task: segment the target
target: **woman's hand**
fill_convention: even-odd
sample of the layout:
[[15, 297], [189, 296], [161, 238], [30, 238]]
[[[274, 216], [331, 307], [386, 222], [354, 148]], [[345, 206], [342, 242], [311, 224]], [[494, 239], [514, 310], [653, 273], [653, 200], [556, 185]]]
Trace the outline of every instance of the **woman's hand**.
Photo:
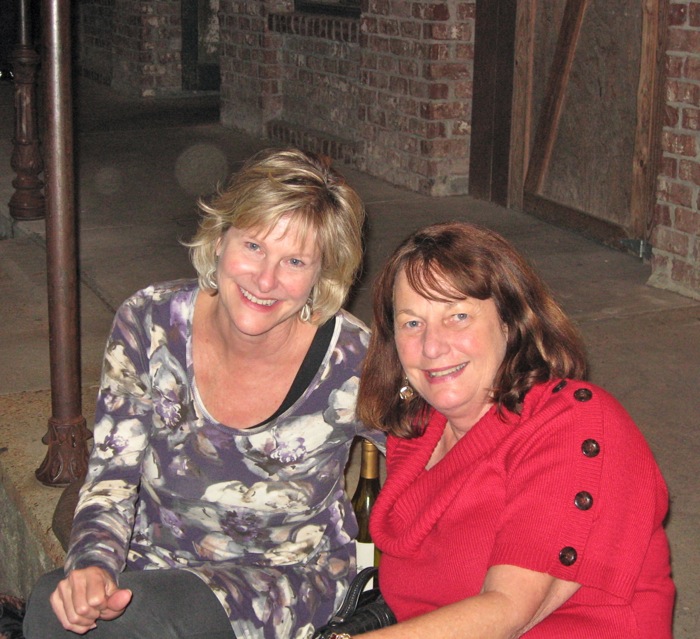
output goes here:
[[51, 605], [61, 624], [65, 629], [78, 634], [83, 634], [96, 627], [96, 619], [111, 620], [121, 615], [131, 600], [132, 594], [129, 590], [119, 588], [107, 572], [97, 566], [71, 571], [68, 576], [60, 582], [50, 597]]

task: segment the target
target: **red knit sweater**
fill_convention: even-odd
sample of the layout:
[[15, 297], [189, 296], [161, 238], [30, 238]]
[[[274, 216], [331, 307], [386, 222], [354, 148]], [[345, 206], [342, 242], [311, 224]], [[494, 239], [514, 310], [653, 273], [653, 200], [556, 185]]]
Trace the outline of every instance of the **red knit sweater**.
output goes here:
[[529, 639], [670, 639], [674, 587], [671, 579], [668, 543], [662, 524], [667, 511], [668, 497], [665, 483], [644, 438], [620, 404], [604, 390], [588, 383], [569, 381], [563, 385], [555, 381], [535, 387], [528, 393], [521, 416], [510, 414], [504, 422], [492, 408], [439, 463], [426, 472], [425, 467], [445, 427], [446, 419], [435, 412], [423, 436], [409, 440], [390, 437], [387, 443], [387, 480], [372, 511], [371, 532], [376, 545], [383, 551], [380, 573], [381, 590], [400, 621], [479, 593], [489, 566], [511, 564], [583, 585], [569, 601], [525, 635]]

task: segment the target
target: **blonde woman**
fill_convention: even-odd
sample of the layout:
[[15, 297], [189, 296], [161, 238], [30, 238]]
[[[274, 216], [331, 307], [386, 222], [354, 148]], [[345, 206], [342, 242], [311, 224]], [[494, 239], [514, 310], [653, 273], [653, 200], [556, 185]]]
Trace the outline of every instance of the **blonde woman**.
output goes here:
[[[174, 637], [301, 639], [328, 620], [355, 572], [353, 539], [358, 529], [342, 483], [352, 438], [369, 434], [355, 418], [355, 399], [369, 332], [362, 323], [341, 309], [361, 263], [361, 237], [365, 211], [359, 197], [325, 159], [294, 149], [264, 152], [247, 163], [211, 202], [201, 204], [203, 220], [189, 248], [199, 279], [153, 285], [133, 295], [119, 310], [107, 345], [89, 468], [75, 515], [64, 574], [53, 573], [41, 580], [30, 599], [25, 625], [27, 638], [67, 637], [90, 632], [91, 638]], [[370, 435], [382, 446], [382, 434]]]

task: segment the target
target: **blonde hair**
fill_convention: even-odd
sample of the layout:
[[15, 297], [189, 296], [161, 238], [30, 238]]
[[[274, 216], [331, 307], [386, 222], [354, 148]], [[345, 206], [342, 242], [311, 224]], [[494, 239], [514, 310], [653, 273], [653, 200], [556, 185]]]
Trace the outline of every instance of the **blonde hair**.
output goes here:
[[335, 314], [343, 305], [358, 273], [362, 260], [362, 235], [365, 213], [363, 204], [358, 194], [332, 166], [329, 158], [292, 148], [278, 150], [270, 149], [260, 152], [250, 159], [210, 201], [198, 200], [202, 216], [197, 233], [189, 243], [191, 261], [197, 272], [200, 285], [203, 289], [216, 290], [216, 251], [219, 241], [230, 228], [245, 229], [271, 229], [284, 217], [291, 217], [299, 231], [299, 240], [304, 241], [309, 233], [314, 233], [321, 255], [321, 274], [311, 296], [311, 323], [321, 324]]

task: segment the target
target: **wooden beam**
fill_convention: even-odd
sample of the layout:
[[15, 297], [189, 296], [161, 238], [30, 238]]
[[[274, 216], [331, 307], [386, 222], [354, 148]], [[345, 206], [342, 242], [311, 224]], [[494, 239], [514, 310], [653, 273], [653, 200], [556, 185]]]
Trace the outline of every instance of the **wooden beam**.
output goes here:
[[668, 0], [644, 0], [642, 4], [643, 18], [641, 47], [641, 65], [637, 96], [637, 120], [633, 160], [630, 208], [630, 232], [632, 236], [646, 242], [650, 239], [656, 196], [656, 180], [660, 163], [661, 149], [660, 143], [664, 101], [663, 97], [667, 27]]
[[617, 224], [600, 218], [595, 217], [584, 211], [550, 200], [539, 195], [526, 192], [524, 196], [524, 208], [530, 214], [560, 228], [565, 228], [577, 232], [583, 236], [620, 250], [627, 250], [623, 242], [629, 238], [626, 230]]
[[528, 167], [525, 188], [530, 193], [540, 194], [547, 172], [557, 134], [571, 69], [580, 33], [581, 25], [589, 0], [567, 0], [558, 39], [550, 72], [549, 79], [533, 145], [533, 150]]
[[526, 0], [517, 4], [514, 62], [511, 135], [510, 148], [510, 166], [508, 192], [508, 204], [510, 208], [523, 209], [523, 193], [531, 141], [533, 76], [534, 59], [536, 0]]

